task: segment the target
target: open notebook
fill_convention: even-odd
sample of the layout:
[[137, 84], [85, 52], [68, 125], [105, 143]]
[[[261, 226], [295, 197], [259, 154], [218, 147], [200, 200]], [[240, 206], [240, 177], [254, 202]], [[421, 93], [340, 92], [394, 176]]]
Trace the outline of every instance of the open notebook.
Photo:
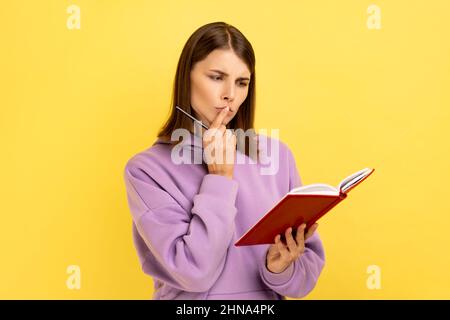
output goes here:
[[336, 188], [326, 184], [312, 184], [299, 187], [293, 189], [289, 192], [234, 244], [238, 246], [265, 244], [269, 244], [274, 243], [274, 239], [277, 234], [284, 235], [285, 230], [291, 226], [295, 231], [298, 226], [305, 222], [308, 228], [339, 203], [346, 198], [349, 192], [374, 172], [375, 169], [365, 168], [343, 179]]
[[334, 187], [327, 184], [323, 184], [319, 183], [299, 187], [291, 190], [288, 194], [317, 194], [334, 195], [338, 195], [341, 193], [347, 193], [364, 179], [372, 173], [374, 169], [365, 168], [349, 176], [340, 182], [338, 186]]

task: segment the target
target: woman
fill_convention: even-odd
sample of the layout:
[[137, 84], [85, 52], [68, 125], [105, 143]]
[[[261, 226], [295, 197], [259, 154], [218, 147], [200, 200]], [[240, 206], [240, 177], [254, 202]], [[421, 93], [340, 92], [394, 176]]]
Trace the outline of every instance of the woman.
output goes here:
[[[262, 135], [244, 135], [244, 140], [238, 138], [233, 129], [239, 129], [243, 132], [253, 132], [255, 89], [255, 59], [252, 46], [239, 30], [223, 22], [206, 24], [194, 32], [184, 47], [176, 71], [171, 115], [159, 133], [156, 142], [148, 149], [135, 155], [126, 164], [124, 175], [129, 205], [133, 220], [133, 239], [144, 272], [153, 277], [155, 286], [154, 299], [283, 299], [287, 296], [297, 298], [305, 296], [313, 289], [324, 266], [324, 251], [314, 224], [306, 233], [304, 224], [296, 230], [287, 229], [285, 233], [276, 237], [271, 245], [237, 247], [233, 244], [290, 190], [301, 185], [293, 154], [286, 145], [277, 139]], [[262, 154], [275, 155], [277, 167], [268, 174], [262, 174]], [[206, 131], [174, 107], [180, 107], [209, 127]], [[203, 156], [200, 162], [180, 161], [180, 157], [192, 160], [191, 155], [199, 152]], [[180, 142], [173, 139], [180, 130], [189, 134]], [[252, 151], [256, 140], [257, 154]]]

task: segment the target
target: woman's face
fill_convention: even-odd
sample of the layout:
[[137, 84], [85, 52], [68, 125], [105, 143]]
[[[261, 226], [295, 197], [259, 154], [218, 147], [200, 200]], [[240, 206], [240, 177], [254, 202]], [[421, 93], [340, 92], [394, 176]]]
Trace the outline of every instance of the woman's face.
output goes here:
[[195, 116], [205, 124], [209, 126], [223, 107], [229, 106], [230, 110], [222, 124], [227, 125], [235, 115], [241, 105], [247, 97], [250, 78], [250, 72], [246, 64], [231, 50], [216, 49], [209, 54], [205, 59], [196, 63], [192, 69], [190, 74], [191, 88], [191, 105], [195, 112]]

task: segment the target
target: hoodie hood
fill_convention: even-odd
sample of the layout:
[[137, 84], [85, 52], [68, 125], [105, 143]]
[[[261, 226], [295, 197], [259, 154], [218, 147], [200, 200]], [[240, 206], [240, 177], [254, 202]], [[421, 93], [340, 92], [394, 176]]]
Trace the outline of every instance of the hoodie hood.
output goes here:
[[187, 147], [202, 148], [203, 146], [203, 141], [202, 137], [192, 134], [194, 133], [189, 132], [189, 135], [187, 135], [179, 136], [178, 139], [174, 139], [173, 141], [169, 141], [162, 138], [158, 138], [155, 142], [154, 145], [160, 144], [171, 145], [179, 145], [183, 148]]

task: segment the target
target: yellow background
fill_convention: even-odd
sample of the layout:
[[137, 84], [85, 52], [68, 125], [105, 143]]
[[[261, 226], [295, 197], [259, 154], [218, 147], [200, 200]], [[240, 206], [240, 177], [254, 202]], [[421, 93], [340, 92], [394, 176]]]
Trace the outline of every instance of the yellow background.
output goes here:
[[[256, 128], [280, 129], [280, 137], [294, 152], [301, 177], [305, 184], [320, 182], [336, 185], [349, 174], [365, 167], [375, 167], [375, 173], [320, 223], [319, 231], [326, 249], [326, 266], [315, 289], [306, 299], [450, 299], [450, 213], [449, 194], [450, 78], [450, 1], [229, 1], [225, 3], [206, 1], [3, 1], [0, 10], [0, 115], [1, 175], [0, 194], [1, 230], [0, 299], [149, 299], [152, 294], [152, 280], [141, 271], [131, 237], [131, 216], [127, 205], [123, 174], [124, 165], [131, 156], [149, 147], [168, 113], [175, 67], [184, 44], [195, 29], [208, 22], [225, 21], [239, 28], [251, 42], [256, 52], [257, 88]], [[67, 6], [77, 4], [81, 11], [81, 29], [67, 29]], [[81, 271], [81, 289], [71, 291], [66, 285], [69, 265], [78, 265]], [[378, 265], [381, 271], [381, 289], [371, 290], [366, 286], [369, 265]], [[367, 7], [375, 3], [381, 10], [381, 30], [369, 29]]]

